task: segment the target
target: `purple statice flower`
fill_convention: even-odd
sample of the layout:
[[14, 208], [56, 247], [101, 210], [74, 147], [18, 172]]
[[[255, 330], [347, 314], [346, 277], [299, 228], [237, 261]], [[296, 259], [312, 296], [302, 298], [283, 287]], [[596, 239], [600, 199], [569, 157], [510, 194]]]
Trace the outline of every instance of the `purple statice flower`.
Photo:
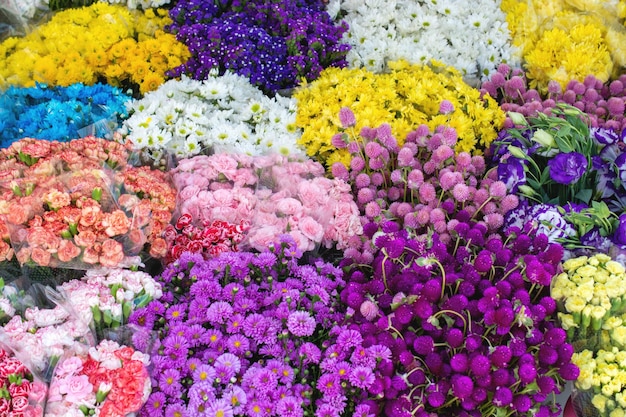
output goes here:
[[551, 179], [557, 183], [565, 185], [570, 185], [580, 180], [587, 170], [588, 164], [587, 159], [584, 155], [577, 152], [569, 152], [567, 153], [560, 153], [556, 155], [548, 161], [549, 172]]

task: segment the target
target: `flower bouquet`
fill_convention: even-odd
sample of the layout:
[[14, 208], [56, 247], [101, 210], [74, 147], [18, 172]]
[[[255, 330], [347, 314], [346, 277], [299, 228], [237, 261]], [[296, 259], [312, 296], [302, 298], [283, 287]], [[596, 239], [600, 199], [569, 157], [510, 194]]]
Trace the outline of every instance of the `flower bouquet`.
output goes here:
[[141, 151], [146, 160], [158, 161], [169, 153], [181, 158], [209, 152], [234, 152], [257, 155], [273, 152], [289, 155], [303, 153], [296, 144], [298, 132], [295, 126], [295, 100], [279, 96], [268, 98], [246, 78], [229, 72], [221, 75], [212, 70], [203, 81], [196, 81], [184, 76], [179, 80], [170, 80], [142, 98], [128, 103], [129, 118], [125, 121], [120, 132], [125, 140], [131, 142], [133, 149]]
[[337, 162], [332, 168], [333, 174], [350, 182], [356, 194], [364, 230], [362, 237], [352, 239], [339, 266], [344, 269], [347, 283], [340, 297], [352, 310], [352, 326], [360, 330], [366, 344], [381, 344], [391, 349], [394, 368], [378, 393], [384, 401], [384, 414], [391, 417], [443, 415], [475, 416], [494, 415], [558, 415], [561, 411], [555, 397], [563, 390], [565, 381], [576, 379], [579, 369], [570, 361], [573, 351], [556, 319], [556, 301], [549, 296], [549, 286], [564, 250], [528, 225], [503, 231], [504, 214], [518, 204], [517, 196], [509, 194], [494, 169], [487, 171], [483, 157], [454, 152], [457, 136], [453, 128], [442, 126], [431, 131], [425, 124], [408, 135], [400, 147], [386, 124], [374, 129], [365, 127], [357, 134], [349, 130], [355, 123], [353, 114], [345, 109], [338, 115], [346, 131], [332, 140], [336, 145], [345, 147], [352, 155], [350, 169]]
[[250, 226], [249, 220], [242, 220], [237, 224], [227, 222], [219, 220], [207, 221], [203, 221], [200, 226], [193, 223], [197, 223], [190, 214], [187, 213], [180, 216], [176, 221], [174, 225], [168, 225], [164, 231], [164, 237], [168, 246], [167, 254], [164, 259], [165, 265], [179, 259], [183, 252], [200, 253], [205, 258], [213, 257], [227, 251], [237, 251], [239, 245], [243, 240]]
[[342, 40], [351, 46], [346, 58], [351, 68], [364, 67], [373, 72], [384, 72], [388, 70], [387, 62], [402, 59], [417, 64], [436, 59], [458, 69], [467, 82], [474, 85], [490, 76], [501, 61], [519, 65], [519, 59], [512, 45], [504, 14], [500, 8], [500, 3], [482, 0], [471, 4], [456, 4], [441, 2], [398, 0], [382, 3], [373, 2], [364, 4], [343, 0], [331, 0], [327, 6], [330, 16], [347, 23], [348, 31], [343, 34]]
[[339, 291], [344, 284], [341, 270], [324, 261], [303, 262], [301, 251], [291, 237], [285, 235], [260, 253], [242, 252], [226, 252], [207, 260], [198, 254], [185, 253], [158, 277], [164, 288], [164, 296], [130, 315], [132, 322], [159, 333], [160, 346], [152, 352], [154, 388], [139, 416], [202, 415], [256, 415], [275, 416], [286, 415], [345, 416], [378, 414], [378, 406], [371, 400], [380, 390], [383, 373], [391, 369], [390, 349], [374, 344], [365, 344], [360, 333], [344, 324], [345, 306], [339, 299]]
[[343, 249], [351, 235], [359, 234], [361, 229], [358, 220], [358, 212], [348, 185], [341, 180], [331, 180], [323, 176], [324, 170], [320, 164], [308, 159], [295, 160], [279, 155], [273, 155], [250, 157], [245, 155], [220, 153], [209, 156], [198, 156], [180, 161], [177, 167], [172, 171], [173, 181], [179, 191], [179, 210], [181, 215], [189, 215], [194, 223], [211, 222], [217, 220], [239, 225], [242, 220], [250, 223], [241, 246], [261, 250], [283, 233], [289, 233], [303, 251], [309, 251], [322, 247]]
[[65, 355], [55, 368], [53, 379], [50, 384], [48, 400], [46, 406], [46, 416], [79, 416], [96, 414], [102, 416], [127, 416], [138, 411], [147, 399], [151, 389], [150, 377], [147, 369], [150, 359], [148, 355], [127, 346], [121, 345], [114, 341], [104, 340], [95, 347], [91, 347], [87, 353]]
[[154, 90], [165, 81], [167, 71], [183, 63], [189, 56], [189, 50], [171, 34], [164, 33], [163, 28], [171, 22], [165, 9], [130, 10], [125, 6], [97, 2], [89, 6], [56, 12], [49, 20], [35, 28], [23, 37], [10, 37], [0, 44], [0, 87], [5, 88], [11, 85], [31, 87], [40, 82], [50, 86], [69, 86], [76, 83], [92, 84], [102, 82], [141, 94]]
[[563, 264], [563, 271], [553, 281], [552, 296], [557, 300], [561, 327], [566, 330], [568, 339], [575, 349], [572, 360], [580, 369], [580, 375], [574, 383], [574, 392], [572, 397], [575, 410], [580, 417], [614, 417], [626, 414], [626, 399], [622, 392], [623, 380], [626, 370], [623, 364], [626, 357], [626, 290], [624, 283], [626, 276], [626, 268], [620, 263], [613, 260], [607, 255], [598, 253], [591, 256], [583, 256], [567, 260]]
[[7, 416], [20, 416], [43, 417], [47, 391], [47, 385], [33, 374], [24, 363], [15, 357], [10, 350], [0, 347], [0, 415]]
[[[117, 127], [118, 122], [117, 117], [126, 117], [125, 102], [131, 99], [118, 88], [100, 84], [86, 86], [80, 83], [65, 87], [49, 87], [41, 84], [28, 88], [10, 87], [0, 95], [0, 146], [6, 148], [14, 141], [25, 137], [63, 141], [90, 135], [112, 139], [112, 133]], [[89, 134], [82, 133], [89, 130], [94, 130]]]
[[207, 3], [200, 0], [179, 0], [170, 11], [171, 23], [167, 28], [180, 41], [189, 47], [191, 57], [183, 64], [170, 72], [173, 78], [185, 74], [197, 80], [203, 80], [214, 70], [218, 70], [221, 75], [230, 70], [246, 78], [270, 96], [285, 89], [290, 89], [302, 82], [316, 79], [324, 68], [331, 66], [346, 66], [345, 55], [349, 46], [340, 43], [341, 36], [347, 29], [346, 24], [335, 24], [327, 13], [321, 0], [311, 0], [304, 3], [293, 0], [282, 0], [280, 4], [254, 0], [232, 4], [228, 2]]
[[86, 269], [97, 265], [113, 267], [138, 262], [137, 256], [141, 253], [160, 258], [165, 254], [166, 244], [160, 235], [171, 219], [176, 193], [169, 184], [165, 173], [147, 168], [128, 166], [128, 150], [118, 143], [92, 137], [88, 137], [65, 143], [26, 139], [16, 142], [1, 152], [10, 166], [3, 172], [8, 178], [1, 189], [4, 197], [0, 212], [10, 232], [11, 244], [21, 265], [32, 267]]

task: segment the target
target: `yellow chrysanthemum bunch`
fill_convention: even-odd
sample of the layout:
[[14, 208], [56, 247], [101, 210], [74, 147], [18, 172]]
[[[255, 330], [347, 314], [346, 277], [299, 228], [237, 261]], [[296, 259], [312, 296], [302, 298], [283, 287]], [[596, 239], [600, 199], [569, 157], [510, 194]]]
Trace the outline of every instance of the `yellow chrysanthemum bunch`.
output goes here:
[[[427, 124], [433, 131], [437, 125], [447, 125], [456, 129], [459, 137], [456, 150], [480, 154], [495, 138], [504, 121], [505, 115], [495, 100], [487, 95], [481, 99], [479, 91], [465, 83], [457, 70], [437, 62], [426, 65], [412, 65], [405, 61], [389, 62], [390, 72], [377, 74], [362, 68], [328, 68], [321, 73], [319, 78], [307, 85], [300, 86], [294, 93], [297, 103], [296, 125], [304, 130], [299, 143], [305, 147], [309, 155], [330, 168], [336, 161], [349, 165], [350, 155], [346, 149], [336, 149], [331, 142], [331, 138], [340, 131], [339, 110], [346, 105], [354, 112], [357, 122], [357, 131], [364, 127], [377, 127], [384, 123], [389, 124], [399, 144], [403, 143], [407, 134], [422, 124]], [[444, 114], [440, 112], [440, 105], [443, 100], [450, 102], [455, 110]]]
[[142, 93], [153, 90], [164, 82], [166, 71], [183, 63], [190, 56], [187, 47], [176, 40], [174, 35], [164, 33], [163, 27], [171, 22], [165, 9], [143, 11], [131, 10], [123, 6], [96, 3], [88, 7], [65, 10], [54, 15], [50, 21], [38, 27], [23, 38], [9, 38], [0, 44], [0, 89], [10, 85], [33, 86], [36, 82], [64, 86], [76, 83], [92, 84], [99, 81], [118, 86], [131, 87]]
[[500, 7], [507, 15], [507, 21], [514, 45], [519, 48], [531, 86], [545, 92], [549, 81], [556, 80], [563, 88], [572, 79], [583, 81], [587, 75], [593, 75], [604, 82], [617, 74], [622, 67], [626, 66], [626, 30], [624, 26], [626, 14], [626, 4], [624, 0], [615, 1], [593, 0], [503, 0]]

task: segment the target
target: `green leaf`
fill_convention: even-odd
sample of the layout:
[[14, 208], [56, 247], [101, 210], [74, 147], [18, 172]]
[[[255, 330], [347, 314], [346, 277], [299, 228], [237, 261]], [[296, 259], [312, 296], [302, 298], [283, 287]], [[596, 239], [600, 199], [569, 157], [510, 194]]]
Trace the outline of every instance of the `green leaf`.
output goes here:
[[591, 199], [593, 192], [591, 189], [584, 189], [582, 190], [581, 190], [577, 193], [575, 195], [576, 198], [588, 204]]

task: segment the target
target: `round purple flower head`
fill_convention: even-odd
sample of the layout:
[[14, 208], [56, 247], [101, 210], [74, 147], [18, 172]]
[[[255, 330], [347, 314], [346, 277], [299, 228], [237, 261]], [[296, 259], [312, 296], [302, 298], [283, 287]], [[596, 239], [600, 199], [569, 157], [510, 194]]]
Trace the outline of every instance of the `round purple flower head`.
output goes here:
[[550, 160], [548, 162], [550, 177], [556, 182], [560, 184], [568, 185], [576, 183], [585, 173], [588, 165], [587, 158], [582, 154], [575, 152], [571, 152], [567, 153], [560, 153]]

